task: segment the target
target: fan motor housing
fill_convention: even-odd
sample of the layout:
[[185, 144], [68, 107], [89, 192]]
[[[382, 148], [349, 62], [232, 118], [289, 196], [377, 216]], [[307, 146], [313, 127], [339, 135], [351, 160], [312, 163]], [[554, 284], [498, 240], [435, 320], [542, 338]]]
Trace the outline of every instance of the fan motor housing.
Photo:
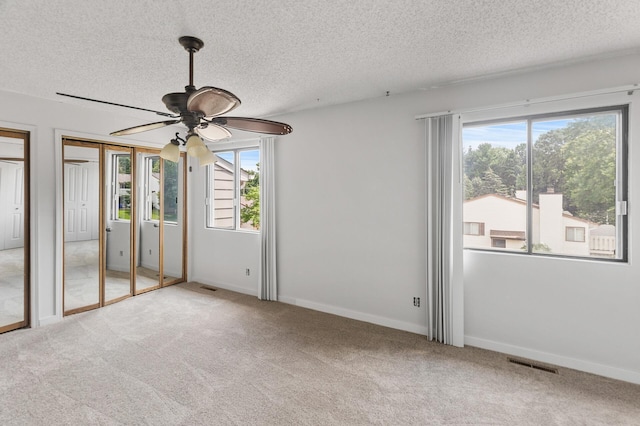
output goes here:
[[182, 114], [188, 112], [187, 107], [187, 101], [191, 93], [183, 92], [175, 92], [166, 94], [162, 98], [163, 102], [169, 110], [177, 114]]
[[200, 114], [187, 110], [187, 102], [191, 93], [196, 89], [189, 86], [187, 86], [184, 92], [175, 92], [166, 94], [162, 97], [162, 101], [170, 111], [180, 115], [183, 123], [185, 125], [191, 130], [200, 124]]

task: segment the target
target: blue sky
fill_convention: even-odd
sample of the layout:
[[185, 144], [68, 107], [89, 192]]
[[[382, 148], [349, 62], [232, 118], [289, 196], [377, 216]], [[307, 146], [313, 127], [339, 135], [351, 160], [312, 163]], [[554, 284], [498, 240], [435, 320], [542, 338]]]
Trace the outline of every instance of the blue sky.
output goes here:
[[[527, 139], [527, 121], [516, 121], [518, 122], [500, 123], [469, 127], [464, 127], [462, 132], [463, 138], [463, 146], [465, 151], [470, 147], [477, 148], [478, 144], [488, 142], [495, 146], [505, 147], [511, 149], [521, 143], [525, 143]], [[558, 119], [556, 120], [533, 122], [532, 135], [534, 141], [542, 134], [548, 131], [564, 127], [572, 120], [566, 119]]]

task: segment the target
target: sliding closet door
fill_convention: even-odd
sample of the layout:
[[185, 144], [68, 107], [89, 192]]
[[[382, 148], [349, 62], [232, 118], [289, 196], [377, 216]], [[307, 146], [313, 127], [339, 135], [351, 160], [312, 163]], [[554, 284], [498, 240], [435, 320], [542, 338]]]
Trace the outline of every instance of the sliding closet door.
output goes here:
[[63, 224], [64, 232], [64, 291], [63, 302], [65, 315], [100, 307], [100, 293], [101, 283], [99, 218], [100, 212], [100, 148], [91, 144], [66, 140], [63, 145], [64, 173], [64, 219]]
[[160, 214], [161, 208], [160, 204], [161, 186], [161, 159], [156, 151], [136, 149], [136, 176], [137, 186], [135, 255], [136, 253], [135, 294], [139, 294], [160, 287]]
[[28, 326], [29, 308], [29, 200], [28, 190], [29, 186], [28, 133], [10, 130], [0, 129], [0, 333]]
[[104, 304], [116, 302], [132, 295], [133, 289], [131, 273], [132, 269], [132, 228], [135, 216], [135, 186], [132, 185], [135, 166], [132, 161], [132, 149], [112, 146], [104, 148], [104, 172], [105, 184], [103, 214], [105, 221], [104, 234], [105, 243], [104, 258], [105, 264], [104, 287]]
[[119, 146], [97, 142], [63, 139], [64, 175], [64, 260], [63, 303], [65, 316], [117, 302], [126, 298], [185, 280], [186, 235], [185, 208], [185, 154], [181, 155], [178, 163], [161, 160], [158, 149]]
[[161, 248], [163, 261], [161, 265], [162, 277], [162, 285], [165, 286], [185, 281], [185, 275], [186, 237], [185, 233], [186, 227], [185, 202], [186, 193], [185, 188], [185, 164], [186, 160], [184, 152], [177, 163], [165, 160], [162, 161], [161, 217], [162, 217], [161, 225], [162, 244]]

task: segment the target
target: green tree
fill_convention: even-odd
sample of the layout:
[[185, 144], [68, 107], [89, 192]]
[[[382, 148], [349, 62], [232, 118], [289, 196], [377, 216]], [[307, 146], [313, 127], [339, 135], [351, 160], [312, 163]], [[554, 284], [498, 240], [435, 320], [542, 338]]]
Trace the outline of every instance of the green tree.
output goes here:
[[496, 194], [505, 196], [509, 196], [509, 190], [502, 180], [500, 176], [491, 169], [493, 168], [489, 168], [483, 175], [481, 179], [481, 183], [476, 196], [487, 194]]
[[119, 155], [118, 158], [118, 172], [121, 174], [130, 174], [131, 172], [131, 165], [130, 156], [128, 155]]
[[164, 220], [174, 222], [177, 220], [178, 205], [177, 201], [178, 197], [178, 184], [179, 180], [178, 171], [179, 170], [177, 162], [163, 160], [164, 167], [163, 184], [164, 193], [162, 199], [164, 203]]
[[242, 192], [244, 202], [241, 207], [240, 214], [242, 223], [251, 223], [255, 229], [260, 229], [260, 194], [259, 163], [256, 164], [258, 171], [256, 172], [252, 171], [248, 171], [250, 178], [245, 185]]
[[520, 144], [514, 149], [503, 147], [496, 147], [488, 143], [480, 143], [476, 149], [470, 148], [464, 153], [465, 175], [465, 199], [471, 198], [489, 193], [496, 193], [507, 196], [514, 196], [516, 189], [524, 189], [526, 185], [526, 174], [524, 174], [526, 148], [526, 144]]
[[[566, 127], [562, 129], [552, 130], [540, 135], [533, 145], [532, 150], [532, 173], [533, 199], [534, 204], [538, 202], [540, 193], [546, 193], [548, 188], [553, 188], [555, 193], [564, 193], [565, 189], [565, 178], [564, 174], [565, 162], [563, 147], [565, 142], [565, 133]], [[565, 209], [567, 209], [569, 204], [569, 199], [565, 197]]]
[[591, 128], [566, 142], [563, 150], [566, 158], [565, 166], [567, 194], [570, 198], [571, 205], [575, 207], [575, 215], [599, 223], [607, 223], [615, 217], [615, 188], [616, 154], [615, 147], [616, 137], [614, 127], [596, 129]]

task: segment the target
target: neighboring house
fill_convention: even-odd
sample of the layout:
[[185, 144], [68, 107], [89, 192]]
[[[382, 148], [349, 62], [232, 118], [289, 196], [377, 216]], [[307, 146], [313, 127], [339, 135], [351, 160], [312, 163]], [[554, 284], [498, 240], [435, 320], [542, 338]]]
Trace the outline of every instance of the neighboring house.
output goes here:
[[[214, 226], [222, 228], [234, 228], [234, 165], [230, 162], [220, 156], [216, 155], [216, 160], [214, 170]], [[243, 169], [240, 169], [240, 187], [243, 188], [250, 178], [249, 173]], [[241, 200], [241, 203], [245, 204], [246, 200]]]
[[[562, 209], [563, 195], [550, 190], [539, 196], [539, 203], [532, 206], [533, 216], [532, 242], [534, 246], [534, 251], [547, 252], [564, 255], [610, 257], [615, 256], [615, 227], [611, 225], [599, 225], [572, 215]], [[488, 194], [466, 200], [463, 207], [464, 223], [464, 248], [490, 248], [512, 250], [524, 250], [526, 242], [526, 191], [516, 191], [516, 197], [510, 197], [494, 194]]]

